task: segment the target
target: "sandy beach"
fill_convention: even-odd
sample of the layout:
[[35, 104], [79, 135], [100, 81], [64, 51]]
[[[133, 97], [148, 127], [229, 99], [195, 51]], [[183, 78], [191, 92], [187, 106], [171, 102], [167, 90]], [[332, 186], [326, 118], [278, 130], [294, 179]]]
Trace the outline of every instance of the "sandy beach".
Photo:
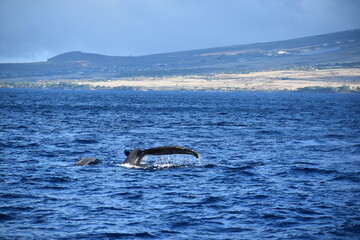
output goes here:
[[243, 74], [224, 74], [202, 75], [175, 76], [153, 77], [139, 77], [115, 78], [104, 80], [99, 80], [79, 81], [78, 84], [87, 84], [93, 86], [98, 86], [110, 88], [130, 88], [140, 90], [183, 90], [222, 91], [292, 91], [306, 87], [339, 87], [346, 86], [352, 89], [360, 86], [360, 68], [344, 68], [340, 69], [308, 70], [307, 71], [291, 70], [252, 72]]

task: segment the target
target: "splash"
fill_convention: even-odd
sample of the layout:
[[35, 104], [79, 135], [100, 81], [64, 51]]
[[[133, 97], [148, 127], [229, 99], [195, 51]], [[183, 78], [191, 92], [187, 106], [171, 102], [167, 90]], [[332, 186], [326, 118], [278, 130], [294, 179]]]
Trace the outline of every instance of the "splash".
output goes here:
[[200, 158], [195, 158], [190, 156], [176, 155], [164, 155], [162, 156], [155, 156], [153, 161], [150, 156], [150, 158], [145, 159], [145, 163], [154, 165], [155, 166], [169, 166], [173, 167], [180, 166], [200, 166], [201, 162]]
[[200, 158], [197, 159], [191, 156], [179, 155], [162, 155], [160, 156], [146, 156], [142, 161], [141, 165], [137, 166], [138, 165], [132, 165], [127, 163], [125, 164], [116, 164], [116, 166], [119, 166], [127, 168], [144, 169], [155, 169], [170, 168], [179, 167], [198, 166], [202, 166], [202, 162], [201, 162]]

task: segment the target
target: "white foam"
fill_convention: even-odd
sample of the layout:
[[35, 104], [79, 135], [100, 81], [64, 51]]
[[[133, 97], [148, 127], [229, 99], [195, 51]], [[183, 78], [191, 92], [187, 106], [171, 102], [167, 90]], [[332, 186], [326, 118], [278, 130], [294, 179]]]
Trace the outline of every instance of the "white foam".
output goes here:
[[118, 166], [128, 168], [144, 169], [153, 168], [159, 169], [166, 168], [178, 167], [193, 166], [201, 166], [202, 164], [200, 160], [189, 156], [171, 155], [163, 155], [161, 156], [147, 156], [142, 160], [142, 164], [140, 165], [133, 165], [128, 163], [120, 164], [116, 164], [116, 166]]

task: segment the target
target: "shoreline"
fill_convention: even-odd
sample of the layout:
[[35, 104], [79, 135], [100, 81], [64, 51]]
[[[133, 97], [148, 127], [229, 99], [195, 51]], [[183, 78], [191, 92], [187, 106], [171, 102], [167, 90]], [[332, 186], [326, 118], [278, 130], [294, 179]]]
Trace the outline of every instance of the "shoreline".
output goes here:
[[349, 89], [360, 90], [360, 68], [338, 69], [314, 70], [309, 71], [299, 70], [283, 70], [273, 71], [253, 72], [242, 74], [224, 74], [202, 75], [175, 76], [153, 77], [138, 77], [111, 79], [104, 81], [81, 81], [77, 84], [89, 85], [93, 87], [116, 89], [142, 90], [189, 91], [295, 91], [306, 88], [335, 88], [348, 87]]
[[0, 80], [0, 88], [21, 88], [44, 89], [85, 89], [83, 90], [112, 89], [146, 91], [205, 91], [228, 92], [289, 92], [299, 91], [310, 92], [360, 92], [360, 68], [332, 68], [334, 69], [310, 70], [282, 70], [264, 71], [244, 73], [224, 73], [201, 75], [192, 75], [172, 76], [150, 77], [138, 76], [134, 77], [90, 78], [91, 77], [73, 79], [45, 77], [39, 80], [18, 79], [9, 81]]

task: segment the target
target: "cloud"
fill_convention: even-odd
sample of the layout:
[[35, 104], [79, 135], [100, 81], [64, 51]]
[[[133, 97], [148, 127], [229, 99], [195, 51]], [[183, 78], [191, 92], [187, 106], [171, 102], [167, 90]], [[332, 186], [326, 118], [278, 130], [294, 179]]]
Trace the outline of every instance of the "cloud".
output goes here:
[[137, 55], [230, 45], [279, 40], [356, 28], [360, 27], [360, 18], [358, 12], [360, 5], [360, 1], [350, 0], [230, 0], [223, 1], [211, 0], [62, 0], [13, 0], [9, 1], [0, 1], [0, 62], [19, 59], [24, 60], [45, 60], [49, 57], [65, 52], [75, 50], [113, 55]]

